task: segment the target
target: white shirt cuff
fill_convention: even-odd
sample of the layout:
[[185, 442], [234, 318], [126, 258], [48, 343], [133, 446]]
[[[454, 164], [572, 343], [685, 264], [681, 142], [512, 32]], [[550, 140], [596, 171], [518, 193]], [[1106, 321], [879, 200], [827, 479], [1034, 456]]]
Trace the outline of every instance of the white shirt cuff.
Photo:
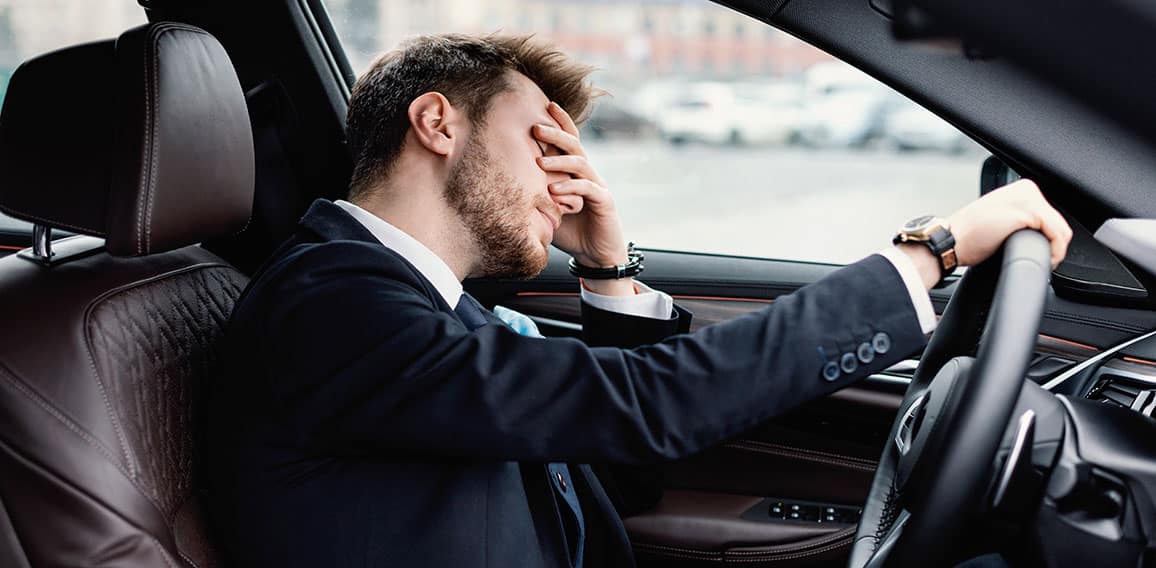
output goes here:
[[889, 261], [897, 270], [907, 289], [917, 316], [922, 331], [925, 335], [931, 333], [936, 327], [938, 322], [931, 302], [929, 293], [926, 289], [917, 268], [911, 258], [896, 247], [892, 246], [878, 253]]
[[626, 296], [611, 296], [599, 294], [588, 290], [580, 285], [582, 300], [594, 307], [604, 310], [627, 315], [666, 320], [670, 319], [673, 308], [673, 299], [666, 293], [654, 290], [636, 279], [634, 283], [637, 294]]

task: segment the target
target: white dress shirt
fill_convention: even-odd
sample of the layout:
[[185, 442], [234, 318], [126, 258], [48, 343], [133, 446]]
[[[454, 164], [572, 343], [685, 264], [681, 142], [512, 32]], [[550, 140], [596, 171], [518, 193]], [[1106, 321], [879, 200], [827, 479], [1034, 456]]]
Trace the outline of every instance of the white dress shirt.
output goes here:
[[893, 246], [883, 250], [878, 253], [892, 263], [899, 273], [908, 291], [922, 331], [926, 335], [934, 331], [938, 322], [928, 292], [925, 288], [917, 267], [909, 256]]
[[[433, 285], [449, 306], [456, 307], [463, 292], [462, 284], [444, 261], [428, 248], [413, 237], [377, 216], [354, 204], [339, 199], [336, 204], [357, 220], [384, 245], [397, 253], [414, 266]], [[603, 310], [635, 316], [662, 319], [670, 319], [674, 301], [668, 294], [651, 288], [635, 279], [635, 286], [638, 293], [632, 296], [610, 296], [594, 293], [580, 286], [581, 297], [586, 303]], [[922, 330], [926, 334], [934, 330], [936, 323], [934, 310], [917, 269], [909, 257], [893, 246], [879, 253], [894, 265], [908, 290]]]

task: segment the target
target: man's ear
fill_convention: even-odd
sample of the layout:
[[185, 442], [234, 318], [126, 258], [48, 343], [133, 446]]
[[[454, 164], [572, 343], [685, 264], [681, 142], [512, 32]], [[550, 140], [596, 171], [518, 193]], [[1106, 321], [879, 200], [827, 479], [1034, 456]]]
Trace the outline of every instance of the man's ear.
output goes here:
[[464, 139], [463, 124], [464, 113], [452, 105], [445, 96], [437, 92], [429, 92], [421, 95], [412, 101], [408, 109], [408, 116], [412, 132], [419, 143], [428, 150], [436, 154], [447, 156], [451, 153], [459, 139]]

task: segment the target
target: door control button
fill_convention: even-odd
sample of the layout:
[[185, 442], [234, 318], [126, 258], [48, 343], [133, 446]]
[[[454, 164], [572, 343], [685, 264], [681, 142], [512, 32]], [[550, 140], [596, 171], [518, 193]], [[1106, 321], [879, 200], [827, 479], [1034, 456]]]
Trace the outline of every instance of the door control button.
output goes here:
[[784, 520], [794, 522], [855, 524], [859, 521], [860, 509], [853, 507], [807, 502], [799, 502], [768, 499], [763, 501], [766, 513], [770, 520]]

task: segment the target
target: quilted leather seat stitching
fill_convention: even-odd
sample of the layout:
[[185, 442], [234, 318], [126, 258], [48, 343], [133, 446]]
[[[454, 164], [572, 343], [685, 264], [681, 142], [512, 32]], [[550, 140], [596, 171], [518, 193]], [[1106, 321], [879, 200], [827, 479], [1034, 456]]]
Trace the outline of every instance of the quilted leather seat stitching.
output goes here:
[[123, 419], [129, 444], [140, 465], [136, 480], [170, 520], [193, 492], [193, 463], [195, 450], [193, 436], [195, 398], [217, 361], [214, 345], [242, 288], [241, 276], [229, 267], [209, 266], [146, 282], [105, 297], [90, 311], [87, 329], [90, 344], [102, 378], [106, 378], [119, 416]]

